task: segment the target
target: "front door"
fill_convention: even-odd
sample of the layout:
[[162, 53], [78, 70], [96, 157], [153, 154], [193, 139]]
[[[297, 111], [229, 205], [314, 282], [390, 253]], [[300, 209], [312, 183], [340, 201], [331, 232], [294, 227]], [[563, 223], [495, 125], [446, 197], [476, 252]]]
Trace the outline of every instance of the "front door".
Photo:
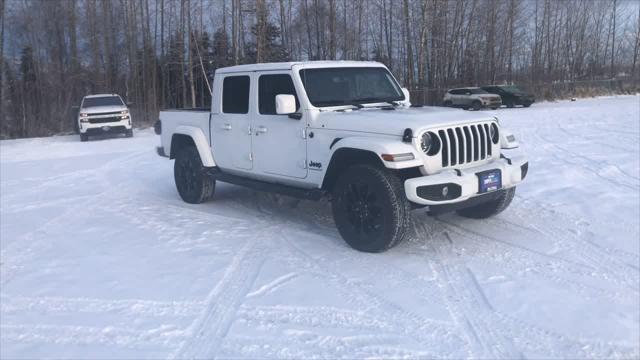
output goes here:
[[300, 107], [293, 81], [289, 73], [284, 72], [255, 73], [254, 83], [258, 85], [257, 98], [253, 98], [255, 110], [252, 121], [253, 139], [254, 172], [296, 178], [305, 178], [307, 174], [306, 159], [306, 123], [304, 119], [293, 119], [285, 115], [276, 115], [275, 96], [281, 94], [290, 94], [296, 96], [296, 104], [299, 112]]

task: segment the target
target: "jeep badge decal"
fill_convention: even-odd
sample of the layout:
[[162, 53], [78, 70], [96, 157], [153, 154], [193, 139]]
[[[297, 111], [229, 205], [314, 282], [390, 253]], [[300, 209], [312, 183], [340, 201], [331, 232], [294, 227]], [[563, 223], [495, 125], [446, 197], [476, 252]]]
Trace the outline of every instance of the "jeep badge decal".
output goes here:
[[310, 161], [309, 163], [309, 167], [311, 168], [320, 169], [322, 168], [322, 164], [320, 162]]

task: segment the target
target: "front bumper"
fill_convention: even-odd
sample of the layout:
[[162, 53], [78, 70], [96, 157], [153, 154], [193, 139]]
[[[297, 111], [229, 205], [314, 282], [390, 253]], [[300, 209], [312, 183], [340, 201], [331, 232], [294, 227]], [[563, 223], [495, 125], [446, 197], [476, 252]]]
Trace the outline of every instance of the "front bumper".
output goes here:
[[130, 130], [132, 126], [131, 118], [113, 122], [98, 123], [79, 122], [79, 130], [81, 134], [89, 133], [94, 134], [114, 132]]
[[[528, 161], [522, 156], [517, 156], [512, 158], [501, 158], [473, 168], [447, 170], [438, 174], [408, 179], [404, 184], [405, 192], [408, 199], [415, 204], [424, 205], [436, 205], [449, 204], [461, 202], [477, 196], [485, 195], [479, 193], [479, 178], [477, 174], [482, 172], [499, 169], [501, 173], [501, 178], [502, 188], [509, 188], [514, 186], [521, 182], [526, 176], [528, 169]], [[445, 185], [447, 188], [446, 195], [443, 195], [442, 189]]]

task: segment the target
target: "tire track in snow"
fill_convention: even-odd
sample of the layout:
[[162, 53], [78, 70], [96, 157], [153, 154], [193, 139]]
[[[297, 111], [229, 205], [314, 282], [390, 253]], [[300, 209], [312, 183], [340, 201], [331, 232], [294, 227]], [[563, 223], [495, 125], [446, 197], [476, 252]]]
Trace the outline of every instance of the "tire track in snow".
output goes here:
[[166, 325], [151, 329], [143, 330], [137, 330], [129, 328], [115, 327], [103, 327], [54, 325], [45, 324], [29, 325], [0, 324], [1, 339], [3, 343], [51, 344], [66, 345], [101, 345], [115, 347], [138, 349], [145, 349], [151, 346], [172, 349], [185, 336], [184, 331], [173, 326]]
[[[451, 260], [456, 258], [453, 249], [453, 242], [447, 232], [444, 232], [445, 239], [440, 239], [439, 244], [432, 238], [428, 243], [435, 255], [435, 259], [429, 262], [437, 276], [443, 292], [443, 298], [451, 316], [464, 334], [469, 346], [467, 356], [477, 358], [491, 358], [495, 359], [504, 358], [523, 358], [523, 354], [508, 337], [504, 336], [496, 330], [499, 320], [470, 269], [466, 265]], [[430, 234], [429, 230], [421, 223], [414, 222], [414, 230], [416, 234]]]
[[238, 358], [261, 359], [269, 358], [284, 359], [412, 359], [424, 359], [439, 357], [434, 353], [423, 350], [400, 349], [404, 339], [400, 336], [371, 334], [362, 334], [343, 336], [319, 335], [309, 331], [297, 330], [287, 330], [279, 337], [256, 338], [243, 336], [231, 338], [223, 345], [221, 357], [228, 358]]
[[[565, 275], [570, 274], [587, 278], [594, 276], [593, 269], [582, 264], [573, 262], [556, 256], [548, 256], [543, 253], [501, 240], [492, 235], [476, 231], [460, 225], [441, 220], [445, 229], [460, 236], [468, 238], [481, 244], [488, 241], [493, 243], [500, 247], [505, 247], [510, 248], [509, 254], [515, 250], [516, 253], [503, 259], [503, 264], [508, 264], [512, 266], [517, 266], [515, 272], [533, 275], [556, 283], [590, 297], [596, 295], [614, 300], [627, 299], [634, 298], [631, 294], [625, 293], [611, 292], [610, 290], [598, 288], [576, 281], [575, 277]], [[494, 251], [501, 252], [499, 248]]]
[[497, 316], [501, 319], [502, 325], [499, 329], [504, 335], [512, 338], [515, 343], [523, 349], [526, 349], [528, 353], [537, 354], [546, 358], [605, 359], [637, 359], [640, 354], [635, 344], [625, 344], [579, 339], [575, 339], [531, 324], [530, 323], [501, 312], [497, 312]]
[[233, 259], [231, 263], [227, 268], [223, 277], [208, 295], [206, 302], [206, 308], [187, 330], [190, 336], [170, 358], [178, 359], [210, 358], [217, 355], [221, 344], [235, 319], [239, 308], [252, 287], [268, 254], [264, 250], [262, 240], [252, 239], [247, 239], [245, 244]]
[[395, 303], [386, 299], [381, 295], [368, 289], [359, 282], [350, 280], [335, 269], [309, 255], [291, 240], [288, 234], [283, 233], [282, 237], [287, 244], [286, 249], [295, 251], [300, 256], [291, 256], [299, 263], [299, 267], [307, 270], [309, 274], [318, 274], [318, 278], [336, 287], [348, 302], [352, 303], [368, 315], [373, 316], [388, 324], [387, 328], [382, 327], [379, 331], [401, 334], [412, 339], [424, 348], [428, 348], [432, 346], [441, 346], [445, 343], [451, 343], [453, 347], [458, 348], [460, 339], [457, 335], [451, 333], [451, 327], [440, 322], [425, 318], [418, 314], [407, 310]]
[[[364, 310], [349, 310], [341, 308], [322, 306], [316, 306], [264, 305], [253, 306], [243, 305], [238, 313], [239, 318], [250, 324], [256, 323], [262, 325], [274, 326], [275, 324], [294, 325], [311, 328], [332, 329], [353, 329], [378, 333], [386, 333], [390, 330], [394, 329], [389, 322], [373, 315]], [[442, 323], [437, 325], [444, 327]]]
[[[639, 148], [637, 147], [633, 149], [623, 148], [613, 144], [602, 143], [595, 140], [601, 137], [598, 136], [589, 136], [589, 137], [582, 135], [578, 132], [572, 133], [559, 123], [558, 122], [557, 128], [561, 131], [566, 134], [568, 138], [578, 137], [588, 144], [597, 144], [606, 150], [611, 149], [615, 149], [619, 151], [626, 152], [631, 152], [633, 151], [638, 152]], [[605, 160], [604, 163], [613, 167], [614, 167], [623, 174], [632, 178], [636, 180], [640, 180], [638, 176], [631, 175], [622, 170], [619, 166], [611, 163]], [[576, 155], [578, 154], [573, 151], [570, 151], [571, 154]], [[637, 144], [638, 140], [636, 136], [635, 143]], [[564, 149], [568, 152], [570, 150]]]
[[[551, 213], [542, 206], [533, 206], [533, 208], [528, 208], [526, 214], [527, 218], [541, 219], [536, 222], [528, 222], [517, 213], [524, 223], [530, 223], [526, 228], [549, 239], [554, 239], [557, 245], [564, 250], [572, 254], [577, 255], [587, 264], [601, 273], [590, 275], [630, 288], [636, 292], [640, 292], [640, 274], [636, 265], [629, 264], [614, 255], [615, 251], [610, 251], [588, 239], [588, 235], [574, 229], [562, 225], [579, 223], [565, 214], [556, 212]], [[635, 264], [640, 263], [640, 256], [620, 250], [616, 252], [628, 258]], [[489, 225], [501, 222], [498, 217], [495, 222], [488, 222]]]
[[187, 317], [199, 315], [205, 303], [193, 301], [156, 301], [137, 299], [105, 299], [83, 298], [43, 297], [20, 297], [3, 295], [0, 299], [0, 313], [5, 315], [22, 313], [26, 312], [50, 314], [62, 314], [67, 313], [71, 314], [88, 313], [97, 314], [101, 313], [122, 314], [129, 316], [172, 317]]
[[[575, 153], [565, 148], [560, 146], [544, 137], [538, 131], [534, 134], [545, 144], [560, 151], [551, 151], [549, 155], [564, 163], [570, 165], [569, 168], [579, 167], [586, 170], [596, 176], [609, 183], [636, 191], [640, 188], [640, 184], [628, 184], [602, 174], [602, 168], [594, 168], [591, 164], [599, 162], [580, 154]], [[564, 152], [573, 156], [573, 157], [586, 160], [588, 162], [581, 162], [569, 161], [566, 157], [558, 156], [557, 152]], [[638, 179], [634, 178], [637, 182]]]

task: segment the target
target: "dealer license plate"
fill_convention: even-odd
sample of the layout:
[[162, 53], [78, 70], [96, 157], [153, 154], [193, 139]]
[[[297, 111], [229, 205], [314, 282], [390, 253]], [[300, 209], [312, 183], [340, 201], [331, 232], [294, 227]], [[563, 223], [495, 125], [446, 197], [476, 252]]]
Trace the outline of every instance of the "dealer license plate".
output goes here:
[[501, 176], [501, 170], [497, 169], [491, 170], [481, 172], [476, 174], [479, 179], [479, 193], [484, 193], [492, 191], [498, 190], [502, 187]]

